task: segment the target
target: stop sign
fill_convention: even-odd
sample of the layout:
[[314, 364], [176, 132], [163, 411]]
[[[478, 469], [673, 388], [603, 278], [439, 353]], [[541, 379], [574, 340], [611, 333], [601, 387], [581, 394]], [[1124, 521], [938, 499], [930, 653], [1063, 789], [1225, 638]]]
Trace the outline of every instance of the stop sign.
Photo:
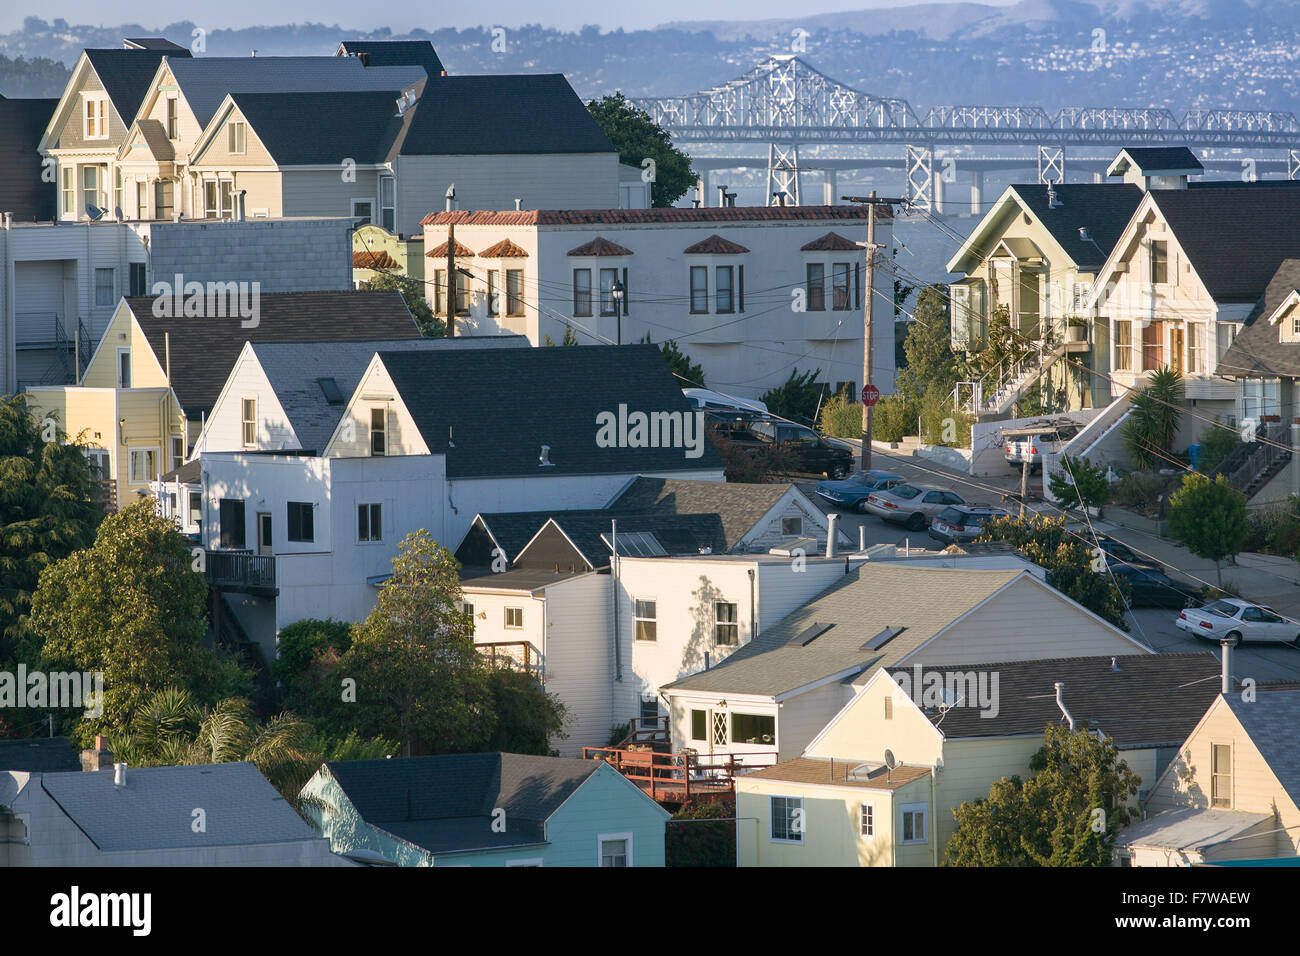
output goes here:
[[878, 402], [880, 395], [878, 388], [873, 385], [869, 384], [862, 389], [861, 395], [863, 404], [869, 407], [874, 405]]

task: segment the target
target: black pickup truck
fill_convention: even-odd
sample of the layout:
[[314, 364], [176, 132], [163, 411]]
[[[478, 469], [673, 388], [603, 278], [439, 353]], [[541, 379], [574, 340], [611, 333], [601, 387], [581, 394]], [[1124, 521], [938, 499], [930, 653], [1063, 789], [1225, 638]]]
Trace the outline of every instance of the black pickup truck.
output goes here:
[[724, 438], [741, 448], [779, 445], [789, 454], [800, 473], [823, 474], [834, 480], [846, 477], [854, 466], [854, 450], [849, 446], [828, 440], [806, 426], [767, 419], [753, 419], [741, 424], [737, 423], [722, 433]]

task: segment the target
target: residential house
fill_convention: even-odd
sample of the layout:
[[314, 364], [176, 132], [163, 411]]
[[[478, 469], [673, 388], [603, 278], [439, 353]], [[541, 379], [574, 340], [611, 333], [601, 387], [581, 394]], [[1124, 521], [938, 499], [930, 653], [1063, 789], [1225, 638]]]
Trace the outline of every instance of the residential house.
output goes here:
[[[742, 397], [755, 397], [785, 381], [793, 369], [819, 370], [832, 391], [844, 387], [856, 397], [862, 375], [863, 275], [867, 209], [856, 206], [817, 206], [638, 209], [559, 209], [534, 206], [522, 211], [436, 211], [424, 218], [428, 299], [436, 314], [447, 317], [446, 285], [448, 232], [455, 227], [456, 333], [520, 333], [535, 345], [560, 342], [570, 328], [582, 344], [674, 340], [703, 369], [708, 383]], [[886, 394], [893, 389], [894, 350], [877, 348], [873, 354], [873, 382]], [[872, 315], [881, 327], [893, 328], [893, 300], [877, 294]], [[876, 241], [888, 246], [892, 221], [878, 212]]]
[[796, 758], [879, 669], [959, 659], [980, 663], [1008, 660], [1149, 653], [1150, 649], [1055, 590], [1025, 569], [989, 570], [930, 568], [899, 562], [869, 561], [847, 571], [812, 599], [798, 604], [716, 665], [702, 660], [696, 672], [659, 688], [667, 701], [673, 746], [764, 763]]
[[1300, 768], [1296, 755], [1294, 728], [1300, 717], [1300, 691], [1260, 688], [1249, 694], [1226, 685], [1210, 705], [1155, 784], [1145, 804], [1146, 817], [1120, 834], [1115, 848], [1119, 866], [1183, 866], [1208, 863], [1275, 860], [1300, 856]]
[[401, 866], [616, 866], [661, 867], [665, 865], [665, 829], [669, 814], [604, 762], [502, 753], [481, 753], [325, 763], [303, 789], [300, 799], [304, 814], [337, 852], [371, 851]]
[[954, 811], [964, 803], [987, 798], [992, 785], [1005, 777], [1031, 777], [1031, 759], [1044, 743], [1045, 727], [1062, 725], [1102, 734], [1116, 747], [1123, 762], [1141, 778], [1140, 800], [1178, 753], [1179, 742], [1217, 692], [1219, 664], [1211, 653], [1096, 656], [962, 664], [926, 663], [878, 670], [799, 756], [736, 779], [737, 816], [758, 821], [738, 828], [740, 865], [757, 866], [927, 866], [940, 864], [955, 827]]
[[404, 236], [389, 231], [372, 221], [358, 226], [353, 235], [353, 285], [374, 281], [382, 275], [392, 275], [421, 284], [425, 282], [425, 259], [422, 233]]

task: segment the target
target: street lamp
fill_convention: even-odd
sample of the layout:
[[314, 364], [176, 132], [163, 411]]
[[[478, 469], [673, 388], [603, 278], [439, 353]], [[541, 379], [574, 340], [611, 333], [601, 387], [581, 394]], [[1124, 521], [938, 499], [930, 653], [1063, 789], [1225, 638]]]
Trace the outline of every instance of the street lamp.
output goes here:
[[624, 287], [618, 278], [615, 278], [611, 288], [611, 294], [615, 307], [617, 326], [616, 343], [621, 346], [621, 327], [622, 305], [624, 294]]

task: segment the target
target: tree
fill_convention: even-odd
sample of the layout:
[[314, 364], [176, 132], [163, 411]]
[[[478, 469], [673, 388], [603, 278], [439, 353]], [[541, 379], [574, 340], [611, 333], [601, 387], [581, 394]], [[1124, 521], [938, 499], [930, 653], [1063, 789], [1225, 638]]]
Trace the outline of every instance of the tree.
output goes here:
[[1093, 466], [1087, 458], [1062, 456], [1060, 469], [1049, 476], [1049, 486], [1052, 496], [1065, 508], [1101, 508], [1110, 498], [1110, 488], [1105, 471], [1098, 466]]
[[358, 288], [365, 290], [396, 291], [400, 293], [421, 332], [424, 337], [445, 337], [447, 332], [445, 321], [434, 314], [426, 299], [424, 285], [418, 280], [389, 271], [377, 271], [370, 280], [361, 282]]
[[495, 725], [486, 750], [540, 755], [555, 755], [550, 741], [568, 736], [562, 732], [567, 708], [553, 695], [545, 694], [532, 676], [521, 671], [506, 669], [493, 669], [488, 672], [488, 684], [493, 700], [491, 710], [495, 717]]
[[[566, 346], [578, 346], [578, 341], [573, 329], [571, 326], [566, 326], [561, 345]], [[555, 343], [551, 339], [549, 335], [545, 335], [543, 345], [546, 347], [554, 347]]]
[[761, 399], [773, 415], [784, 418], [811, 423], [815, 421], [819, 404], [826, 386], [815, 381], [820, 374], [820, 369], [801, 373], [793, 369], [787, 381], [762, 395]]
[[1118, 627], [1129, 630], [1124, 615], [1129, 586], [1126, 581], [1117, 584], [1114, 576], [1093, 570], [1093, 556], [1082, 540], [1066, 530], [1063, 518], [1032, 514], [1022, 518], [1009, 516], [996, 519], [985, 526], [981, 541], [1007, 541], [1024, 553], [1029, 559], [1047, 570], [1047, 583], [1089, 610]]
[[1183, 400], [1184, 390], [1181, 372], [1166, 365], [1156, 371], [1147, 385], [1133, 395], [1128, 420], [1124, 426], [1123, 437], [1135, 465], [1144, 468], [1156, 468], [1170, 463], [1173, 457], [1173, 444], [1177, 436], [1181, 415], [1177, 406]]
[[206, 631], [205, 608], [208, 589], [203, 574], [194, 570], [190, 542], [181, 536], [173, 522], [156, 514], [152, 500], [143, 500], [104, 520], [92, 546], [68, 556], [44, 569], [32, 600], [31, 629], [43, 641], [42, 656], [52, 667], [104, 673], [103, 715], [81, 721], [74, 732], [87, 744], [97, 733], [110, 734], [130, 725], [133, 715], [154, 692], [174, 683], [191, 692], [200, 703], [210, 703], [249, 688], [249, 675], [237, 666], [198, 645]]
[[958, 380], [958, 359], [951, 347], [951, 324], [946, 291], [942, 286], [930, 285], [919, 293], [914, 313], [915, 321], [911, 323], [904, 344], [907, 367], [898, 373], [898, 385], [906, 400], [917, 408], [928, 392], [950, 397]]
[[1139, 815], [1129, 804], [1142, 782], [1120, 757], [1113, 742], [1082, 727], [1073, 730], [1059, 725], [1048, 725], [1043, 746], [1030, 761], [1032, 776], [1026, 783], [1018, 777], [1004, 778], [992, 786], [988, 799], [961, 804], [954, 812], [956, 827], [945, 851], [945, 866], [1110, 866], [1117, 833]]
[[89, 545], [104, 514], [94, 499], [89, 468], [81, 446], [69, 443], [53, 422], [36, 421], [22, 396], [0, 396], [0, 670], [10, 670], [18, 659], [33, 663], [39, 643], [32, 637], [27, 620], [41, 571], [55, 562]]
[[[690, 157], [673, 146], [670, 135], [645, 112], [628, 101], [620, 91], [588, 103], [588, 109], [619, 154], [620, 163], [652, 172], [652, 206], [657, 207], [671, 207], [696, 183], [698, 176], [691, 167]], [[648, 159], [654, 163], [648, 170], [644, 163]]]
[[1212, 481], [1205, 475], [1193, 472], [1185, 475], [1179, 489], [1171, 496], [1168, 517], [1168, 528], [1171, 536], [1199, 557], [1214, 560], [1216, 567], [1217, 583], [1222, 587], [1221, 561], [1237, 554], [1243, 547], [1249, 532], [1245, 496], [1231, 487], [1225, 476], [1219, 475]]
[[[679, 348], [675, 340], [666, 340], [661, 347], [661, 351], [668, 365], [669, 369], [676, 377], [680, 387], [705, 387], [704, 373], [701, 365], [692, 363], [690, 357]], [[641, 341], [646, 344], [654, 344], [648, 331]]]

